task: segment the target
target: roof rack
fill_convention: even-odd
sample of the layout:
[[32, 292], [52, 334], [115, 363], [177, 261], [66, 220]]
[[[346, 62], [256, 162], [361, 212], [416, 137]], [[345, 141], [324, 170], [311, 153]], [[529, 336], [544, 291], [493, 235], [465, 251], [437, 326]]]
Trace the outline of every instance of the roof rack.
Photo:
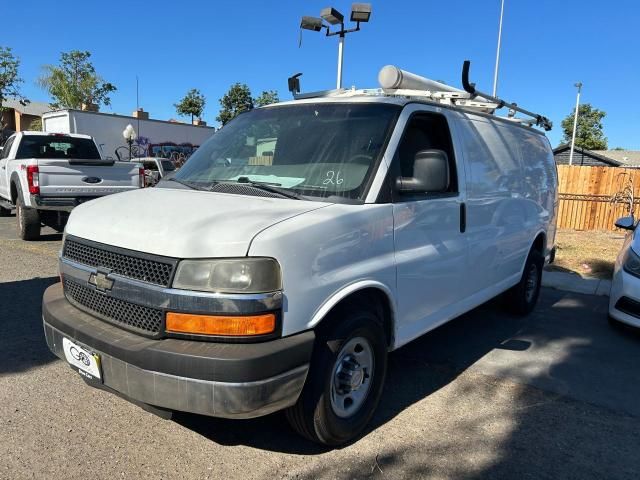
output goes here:
[[547, 117], [531, 112], [520, 107], [514, 103], [509, 103], [497, 97], [492, 96], [479, 91], [475, 88], [475, 83], [470, 83], [469, 78], [470, 60], [465, 60], [463, 64], [462, 77], [462, 82], [464, 90], [470, 94], [474, 98], [477, 96], [481, 96], [486, 99], [497, 104], [497, 108], [508, 107], [511, 111], [521, 113], [530, 117], [535, 121], [535, 125], [543, 127], [547, 131], [552, 130], [552, 122]]
[[[345, 88], [304, 93], [300, 93], [299, 73], [288, 79], [289, 89], [296, 100], [315, 98], [338, 98], [364, 96], [385, 96], [422, 99], [459, 108], [491, 114], [495, 114], [496, 110], [505, 107], [509, 107], [509, 114], [504, 119], [529, 126], [541, 126], [547, 131], [552, 129], [552, 123], [548, 118], [524, 109], [513, 103], [509, 103], [499, 98], [481, 92], [476, 89], [474, 84], [469, 82], [469, 71], [470, 63], [467, 59], [463, 64], [462, 81], [464, 91], [402, 70], [394, 66], [386, 66], [380, 71], [379, 80], [382, 88], [367, 89]], [[515, 118], [516, 112], [522, 113], [530, 118]]]

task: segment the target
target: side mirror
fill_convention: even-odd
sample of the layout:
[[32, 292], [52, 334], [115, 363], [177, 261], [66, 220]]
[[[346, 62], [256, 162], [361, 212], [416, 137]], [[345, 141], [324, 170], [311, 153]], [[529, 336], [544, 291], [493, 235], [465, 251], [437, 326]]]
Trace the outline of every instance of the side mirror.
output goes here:
[[396, 181], [396, 188], [401, 193], [439, 193], [444, 192], [448, 189], [450, 181], [449, 163], [447, 155], [444, 151], [435, 149], [421, 150], [415, 155], [414, 164], [414, 172], [413, 177], [398, 177]]
[[627, 216], [619, 218], [615, 223], [615, 226], [622, 229], [629, 230], [634, 230], [635, 228], [635, 221], [633, 215], [629, 216]]

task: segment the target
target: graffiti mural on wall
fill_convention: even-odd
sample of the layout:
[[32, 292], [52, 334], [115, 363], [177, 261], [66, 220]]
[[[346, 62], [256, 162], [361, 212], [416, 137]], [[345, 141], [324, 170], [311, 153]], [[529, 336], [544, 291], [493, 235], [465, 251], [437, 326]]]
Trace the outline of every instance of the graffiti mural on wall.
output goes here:
[[183, 164], [199, 146], [188, 143], [177, 144], [172, 142], [164, 142], [162, 143], [150, 143], [147, 148], [147, 155], [149, 156], [165, 158], [171, 159], [174, 163]]
[[[177, 166], [181, 166], [192, 154], [199, 146], [188, 143], [177, 144], [169, 141], [154, 143], [147, 137], [141, 136], [135, 140], [131, 149], [131, 158], [150, 157], [166, 158], [172, 160]], [[115, 152], [118, 159], [122, 160], [129, 159], [129, 146], [122, 146], [117, 148]]]

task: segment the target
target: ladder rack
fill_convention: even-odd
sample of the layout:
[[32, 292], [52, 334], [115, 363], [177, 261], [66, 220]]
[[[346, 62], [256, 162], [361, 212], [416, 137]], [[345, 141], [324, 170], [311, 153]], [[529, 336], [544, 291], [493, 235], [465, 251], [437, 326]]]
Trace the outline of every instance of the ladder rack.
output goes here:
[[[552, 123], [548, 118], [524, 109], [513, 103], [509, 103], [499, 98], [480, 92], [475, 88], [475, 84], [469, 82], [469, 71], [470, 63], [467, 59], [463, 65], [462, 78], [463, 90], [452, 89], [448, 91], [436, 91], [415, 89], [391, 88], [357, 89], [353, 86], [350, 90], [344, 88], [305, 93], [300, 93], [299, 74], [289, 78], [289, 88], [295, 100], [314, 98], [344, 98], [368, 96], [410, 98], [426, 100], [467, 110], [491, 114], [495, 114], [496, 110], [506, 107], [510, 110], [506, 117], [499, 117], [510, 121], [529, 126], [539, 126], [548, 131], [552, 129]], [[530, 118], [515, 118], [516, 111]]]

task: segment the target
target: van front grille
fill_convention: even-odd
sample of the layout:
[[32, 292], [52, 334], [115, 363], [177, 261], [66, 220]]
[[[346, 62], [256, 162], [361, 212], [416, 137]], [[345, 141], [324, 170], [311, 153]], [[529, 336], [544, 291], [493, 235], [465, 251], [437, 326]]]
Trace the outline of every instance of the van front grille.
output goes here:
[[64, 290], [66, 298], [75, 306], [100, 319], [124, 328], [136, 331], [136, 332], [152, 336], [158, 336], [162, 333], [163, 321], [163, 310], [151, 308], [108, 296], [67, 278], [64, 278]]
[[78, 263], [97, 268], [105, 268], [114, 273], [130, 278], [166, 287], [170, 285], [174, 269], [177, 261], [169, 258], [152, 256], [138, 252], [126, 250], [90, 242], [80, 241], [73, 238], [66, 238], [63, 249], [63, 257]]

